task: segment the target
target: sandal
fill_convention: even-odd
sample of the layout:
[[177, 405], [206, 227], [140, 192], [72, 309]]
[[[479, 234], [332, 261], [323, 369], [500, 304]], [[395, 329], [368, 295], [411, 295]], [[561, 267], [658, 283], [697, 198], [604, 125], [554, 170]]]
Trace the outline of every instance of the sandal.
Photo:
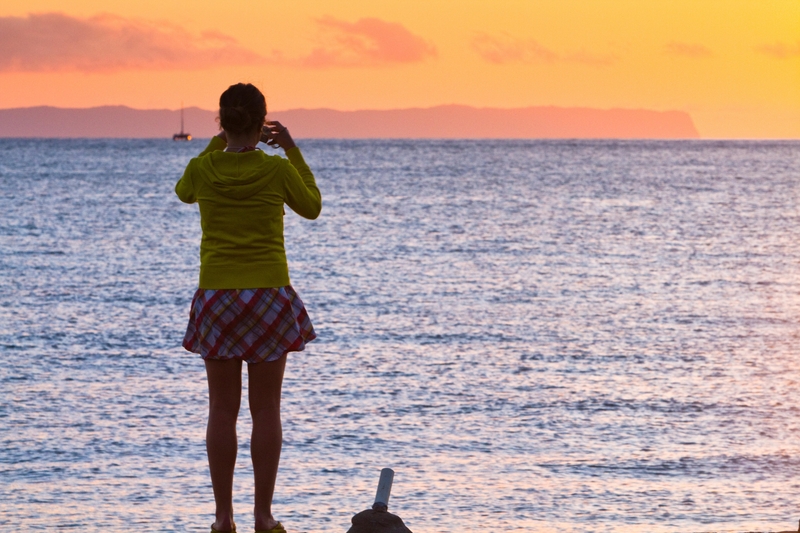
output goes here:
[[258, 530], [254, 533], [286, 533], [285, 529], [280, 522], [278, 522], [275, 527], [269, 530]]

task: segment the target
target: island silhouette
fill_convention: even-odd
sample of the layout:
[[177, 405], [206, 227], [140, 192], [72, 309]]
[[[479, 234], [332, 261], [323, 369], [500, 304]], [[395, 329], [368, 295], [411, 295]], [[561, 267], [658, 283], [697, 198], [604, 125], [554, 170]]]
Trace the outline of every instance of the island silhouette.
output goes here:
[[[331, 138], [354, 139], [364, 138], [521, 139], [551, 138], [678, 139], [695, 139], [700, 137], [690, 115], [682, 111], [659, 111], [640, 109], [604, 109], [546, 106], [504, 109], [498, 108], [479, 108], [461, 105], [443, 105], [434, 107], [384, 110], [341, 111], [330, 109], [298, 109], [270, 112], [267, 119], [279, 120], [291, 128], [293, 136], [299, 138]], [[73, 138], [171, 138], [180, 119], [180, 110], [141, 110], [123, 106], [107, 106], [87, 108], [63, 108], [40, 106], [0, 110], [0, 137]], [[211, 137], [217, 133], [216, 112], [195, 107], [184, 108], [186, 127], [196, 138]]]

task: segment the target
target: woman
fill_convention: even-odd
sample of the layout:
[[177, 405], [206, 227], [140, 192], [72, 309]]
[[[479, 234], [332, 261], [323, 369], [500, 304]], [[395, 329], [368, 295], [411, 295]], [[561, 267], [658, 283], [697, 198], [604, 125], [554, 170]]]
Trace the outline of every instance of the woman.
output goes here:
[[[216, 505], [216, 519], [211, 532], [235, 531], [232, 503], [232, 487], [237, 448], [236, 424], [241, 398], [242, 360], [248, 364], [249, 402], [253, 423], [251, 450], [255, 480], [255, 530], [276, 533], [286, 531], [272, 516], [271, 507], [282, 442], [280, 398], [287, 351], [300, 351], [316, 336], [302, 302], [290, 285], [283, 236], [284, 203], [304, 218], [315, 219], [321, 211], [321, 196], [313, 175], [286, 128], [276, 121], [265, 122], [266, 104], [263, 94], [253, 85], [239, 83], [228, 88], [220, 97], [219, 119], [222, 130], [199, 156], [191, 160], [175, 189], [180, 201], [199, 204], [202, 233], [199, 287], [194, 296], [183, 347], [202, 356], [205, 362], [209, 388], [209, 415], [206, 439], [210, 472]], [[259, 141], [284, 149], [288, 160], [254, 148]]]

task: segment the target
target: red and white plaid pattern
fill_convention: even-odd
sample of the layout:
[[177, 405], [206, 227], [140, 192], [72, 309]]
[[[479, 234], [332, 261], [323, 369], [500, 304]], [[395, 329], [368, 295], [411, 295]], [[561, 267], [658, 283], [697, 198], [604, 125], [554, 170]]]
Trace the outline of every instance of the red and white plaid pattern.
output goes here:
[[201, 354], [203, 359], [240, 359], [250, 363], [277, 360], [289, 351], [304, 351], [305, 343], [317, 338], [302, 301], [291, 286], [277, 288], [255, 289], [198, 289], [193, 298], [188, 326], [182, 346], [192, 352]]

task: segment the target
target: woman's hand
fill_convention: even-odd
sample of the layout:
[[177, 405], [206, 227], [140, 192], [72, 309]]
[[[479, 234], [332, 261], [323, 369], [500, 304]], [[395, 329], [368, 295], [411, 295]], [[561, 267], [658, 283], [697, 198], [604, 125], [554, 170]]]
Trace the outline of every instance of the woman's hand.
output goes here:
[[267, 121], [263, 127], [260, 140], [273, 148], [283, 148], [284, 150], [288, 150], [296, 146], [287, 128], [277, 121]]

